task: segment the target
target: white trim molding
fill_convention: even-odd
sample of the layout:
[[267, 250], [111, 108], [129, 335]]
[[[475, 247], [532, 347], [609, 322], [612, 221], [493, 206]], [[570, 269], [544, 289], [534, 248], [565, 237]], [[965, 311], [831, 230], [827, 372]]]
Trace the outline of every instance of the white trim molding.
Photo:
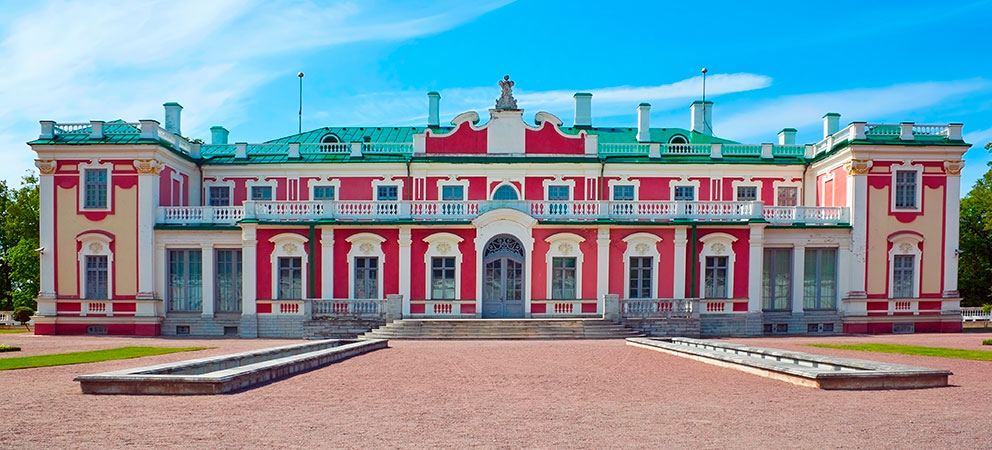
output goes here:
[[[890, 196], [889, 211], [899, 213], [918, 213], [922, 211], [922, 197], [924, 185], [923, 182], [924, 166], [920, 164], [913, 164], [907, 160], [900, 164], [894, 164], [890, 166]], [[912, 171], [916, 172], [915, 189], [915, 208], [896, 208], [896, 194], [897, 190], [896, 177], [898, 171]]]
[[78, 295], [80, 299], [87, 299], [86, 295], [87, 289], [85, 259], [86, 256], [107, 256], [107, 275], [108, 279], [107, 294], [107, 298], [97, 300], [111, 300], [114, 296], [114, 256], [111, 246], [113, 244], [114, 238], [101, 233], [93, 232], [87, 232], [75, 237], [80, 246], [77, 256], [78, 266], [77, 274], [79, 282], [79, 290]]
[[340, 196], [340, 189], [341, 181], [338, 177], [334, 179], [323, 180], [319, 179], [310, 180], [307, 186], [308, 192], [308, 198], [310, 201], [314, 201], [314, 188], [319, 186], [322, 187], [334, 187], [335, 191], [335, 196], [334, 200], [338, 200]]
[[386, 179], [380, 180], [376, 179], [371, 181], [372, 193], [372, 199], [376, 201], [380, 201], [378, 198], [378, 186], [397, 186], [397, 200], [399, 201], [408, 200], [404, 198], [404, 180], [400, 178], [401, 179]]
[[752, 177], [745, 177], [745, 180], [735, 180], [731, 181], [731, 190], [732, 188], [733, 201], [740, 201], [738, 194], [738, 187], [756, 187], [756, 197], [753, 201], [762, 201], [762, 183], [754, 181]]
[[[495, 179], [487, 178], [487, 200], [494, 200], [493, 196], [497, 190], [499, 190], [502, 186], [506, 185], [513, 189], [517, 196], [517, 200], [524, 200], [523, 192], [524, 180], [522, 179]], [[512, 182], [519, 182], [522, 188], [518, 189]], [[489, 190], [488, 191], [490, 185], [494, 182], [499, 182]]]
[[660, 252], [658, 251], [657, 244], [662, 241], [661, 237], [652, 233], [638, 232], [629, 235], [623, 238], [626, 246], [623, 256], [624, 283], [621, 298], [629, 298], [630, 274], [630, 257], [653, 257], [652, 269], [652, 278], [650, 298], [657, 298], [658, 285], [659, 285]]
[[270, 256], [271, 276], [271, 294], [270, 299], [275, 300], [298, 300], [296, 299], [281, 299], [278, 295], [278, 259], [281, 257], [297, 257], [301, 258], [301, 299], [308, 299], [307, 286], [308, 282], [307, 278], [308, 260], [306, 250], [307, 238], [301, 235], [294, 233], [282, 233], [270, 238], [269, 242], [274, 244], [273, 250]]
[[[245, 182], [246, 195], [246, 199], [250, 201], [255, 201], [252, 197], [252, 189], [255, 187], [271, 187], [271, 199], [261, 199], [256, 201], [275, 201], [278, 197], [277, 193], [278, 185], [277, 181], [273, 180], [269, 181], [256, 180], [252, 181], [250, 180]], [[288, 183], [288, 177], [287, 179], [287, 185]], [[232, 196], [232, 202], [233, 200], [233, 194]]]
[[675, 202], [675, 195], [676, 187], [680, 187], [689, 186], [694, 187], [693, 201], [700, 201], [700, 180], [688, 180], [687, 177], [683, 177], [677, 181], [672, 181], [669, 186], [670, 195], [670, 199]]
[[545, 299], [552, 299], [552, 286], [553, 258], [558, 257], [574, 257], [576, 261], [576, 295], [575, 299], [583, 299], [583, 293], [582, 275], [584, 255], [580, 245], [586, 239], [574, 233], [561, 232], [550, 236], [544, 240], [549, 244], [549, 249], [546, 255], [546, 290]]
[[724, 256], [728, 257], [727, 274], [727, 299], [734, 298], [734, 273], [736, 256], [733, 245], [738, 239], [730, 234], [717, 232], [707, 234], [698, 240], [704, 245], [699, 254], [699, 270], [698, 275], [699, 297], [705, 298], [705, 265], [706, 257], [713, 256], [713, 257]]
[[382, 249], [382, 244], [387, 240], [378, 234], [364, 232], [352, 235], [345, 239], [351, 246], [347, 255], [347, 278], [349, 298], [354, 298], [355, 294], [354, 273], [354, 258], [359, 257], [377, 257], [378, 262], [377, 275], [377, 299], [384, 299], [383, 288], [384, 290], [383, 282], [385, 259], [385, 255]]
[[569, 195], [568, 201], [574, 201], [575, 195], [576, 179], [565, 180], [560, 176], [556, 176], [552, 179], [546, 179], [542, 180], [542, 185], [543, 197], [545, 200], [549, 200], [549, 187], [554, 186], [567, 186]]
[[[776, 206], [801, 206], [803, 203], [803, 187], [801, 181], [772, 181], [773, 203]], [[797, 191], [796, 194], [796, 205], [780, 205], [778, 192], [780, 188], [784, 188], [787, 187], [795, 187]], [[759, 202], [760, 200], [760, 189], [759, 192]]]
[[229, 191], [229, 196], [228, 194], [229, 201], [227, 206], [234, 206], [235, 192], [235, 182], [232, 180], [216, 180], [212, 181], [204, 181], [202, 184], [202, 206], [210, 206], [210, 197], [209, 193], [211, 187], [227, 187]]
[[455, 260], [455, 299], [461, 299], [465, 297], [462, 294], [462, 286], [461, 281], [463, 256], [460, 250], [459, 245], [464, 239], [454, 234], [445, 232], [438, 232], [423, 238], [423, 241], [428, 244], [428, 248], [424, 255], [425, 271], [425, 286], [424, 299], [433, 301], [431, 285], [432, 266], [431, 261], [433, 257], [453, 257]]
[[608, 191], [608, 200], [614, 201], [614, 187], [618, 185], [632, 185], [634, 188], [634, 201], [638, 201], [640, 192], [640, 179], [632, 179], [628, 177], [623, 177], [619, 179], [610, 179], [607, 181]]
[[442, 196], [443, 192], [443, 187], [450, 186], [462, 186], [462, 198], [459, 200], [463, 201], [468, 199], [469, 185], [469, 179], [458, 180], [453, 174], [447, 179], [438, 180], [436, 185], [437, 197], [436, 197], [438, 201], [444, 201]]
[[901, 255], [910, 255], [914, 257], [913, 278], [913, 294], [911, 298], [919, 298], [922, 272], [922, 252], [923, 238], [915, 233], [903, 232], [898, 232], [888, 236], [888, 241], [891, 245], [891, 249], [889, 249], [887, 263], [888, 264], [887, 273], [888, 282], [887, 289], [888, 297], [893, 299], [894, 289], [894, 256]]
[[[82, 163], [77, 166], [79, 179], [78, 192], [78, 205], [77, 210], [80, 212], [105, 212], [113, 210], [113, 180], [114, 164], [110, 162], [100, 163], [95, 158], [87, 163]], [[106, 206], [103, 208], [85, 208], [86, 174], [86, 170], [102, 169], [107, 171]]]

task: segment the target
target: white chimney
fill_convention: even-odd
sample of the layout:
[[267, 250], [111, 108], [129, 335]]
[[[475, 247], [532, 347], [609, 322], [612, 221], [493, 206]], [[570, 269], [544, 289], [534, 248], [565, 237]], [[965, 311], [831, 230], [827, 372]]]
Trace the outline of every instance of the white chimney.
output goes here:
[[211, 134], [211, 144], [228, 144], [229, 131], [225, 128], [221, 126], [213, 126], [210, 128]]
[[796, 145], [796, 136], [797, 130], [794, 128], [783, 128], [778, 134], [778, 141], [779, 145]]
[[429, 101], [429, 111], [427, 125], [429, 127], [439, 127], [439, 106], [441, 95], [437, 92], [432, 91], [427, 94]]
[[638, 117], [638, 123], [637, 140], [640, 142], [646, 142], [650, 141], [650, 104], [646, 103], [642, 103], [637, 107]]
[[574, 96], [575, 102], [574, 121], [573, 125], [576, 127], [591, 127], [591, 103], [592, 93], [576, 93]]
[[712, 135], [712, 116], [713, 102], [709, 101], [695, 101], [690, 105], [691, 121], [691, 131], [707, 135]]
[[836, 113], [828, 113], [823, 116], [823, 137], [825, 138], [839, 131], [840, 114]]
[[165, 110], [165, 129], [170, 132], [177, 135], [181, 135], [181, 127], [180, 123], [182, 106], [175, 102], [168, 102], [163, 105]]

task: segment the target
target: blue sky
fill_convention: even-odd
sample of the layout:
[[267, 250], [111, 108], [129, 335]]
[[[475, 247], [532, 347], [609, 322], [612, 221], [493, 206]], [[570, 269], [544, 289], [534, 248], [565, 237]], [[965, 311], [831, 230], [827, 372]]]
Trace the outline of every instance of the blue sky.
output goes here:
[[65, 121], [162, 119], [161, 103], [175, 100], [184, 105], [183, 134], [207, 139], [211, 124], [229, 127], [232, 140], [256, 142], [294, 133], [297, 126], [297, 71], [305, 71], [303, 128], [339, 125], [422, 125], [426, 119], [426, 91], [440, 90], [443, 123], [464, 110], [489, 108], [498, 94], [497, 80], [506, 72], [517, 82], [517, 97], [528, 116], [545, 109], [572, 123], [572, 92], [593, 91], [593, 125], [635, 126], [635, 106], [642, 101], [652, 102], [652, 126], [689, 127], [688, 104], [699, 95], [699, 68], [709, 67], [708, 98], [715, 102], [713, 124], [716, 135], [746, 142], [771, 142], [782, 127], [798, 127], [800, 142], [815, 142], [821, 135], [820, 117], [827, 111], [841, 112], [843, 124], [857, 119], [873, 122], [964, 123], [966, 141], [976, 144], [966, 155], [963, 192], [987, 169], [988, 153], [979, 147], [992, 139], [992, 1], [958, 2], [789, 2], [757, 4], [750, 2], [598, 2], [564, 1], [300, 2], [235, 0], [134, 2], [0, 2], [0, 179], [15, 180], [32, 167], [33, 153], [23, 143], [38, 136], [38, 119]]

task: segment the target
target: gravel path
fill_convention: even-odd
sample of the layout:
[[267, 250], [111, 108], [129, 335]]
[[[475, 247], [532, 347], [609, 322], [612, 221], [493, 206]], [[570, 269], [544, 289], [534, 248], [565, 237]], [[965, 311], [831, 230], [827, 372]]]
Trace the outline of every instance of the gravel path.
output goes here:
[[[833, 392], [805, 388], [625, 345], [622, 341], [390, 342], [391, 347], [247, 392], [227, 396], [169, 397], [83, 396], [72, 379], [75, 375], [284, 344], [293, 341], [96, 338], [92, 337], [0, 336], [0, 342], [24, 346], [23, 354], [136, 345], [204, 345], [218, 348], [206, 351], [82, 365], [0, 372], [0, 407], [5, 437], [0, 446], [24, 448], [133, 446], [148, 447], [461, 447], [697, 447], [718, 448], [768, 447], [811, 448], [838, 447], [988, 448], [992, 407], [992, 363], [806, 348], [808, 342], [872, 341], [975, 348], [990, 334], [960, 334], [869, 337], [758, 339], [736, 340], [751, 344], [951, 369], [955, 387], [915, 391]], [[12, 441], [9, 430], [21, 430], [24, 437]]]

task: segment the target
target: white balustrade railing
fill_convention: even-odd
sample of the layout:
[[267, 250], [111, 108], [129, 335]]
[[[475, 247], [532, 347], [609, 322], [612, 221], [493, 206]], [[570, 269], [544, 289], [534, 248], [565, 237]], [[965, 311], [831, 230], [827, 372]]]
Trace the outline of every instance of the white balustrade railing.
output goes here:
[[711, 151], [711, 144], [659, 144], [660, 154], [665, 155], [709, 155]]
[[721, 144], [721, 152], [723, 156], [760, 156], [762, 152], [762, 146], [759, 144]]
[[91, 123], [88, 122], [84, 123], [57, 123], [54, 127], [54, 134], [57, 135], [80, 134], [90, 134]]
[[663, 299], [655, 298], [653, 299], [620, 299], [621, 313], [622, 317], [627, 318], [689, 318], [698, 315], [698, 299]]
[[385, 303], [386, 299], [314, 299], [309, 301], [311, 304], [311, 318], [318, 318], [343, 317], [353, 317], [376, 318], [384, 316], [386, 311]]
[[539, 219], [558, 220], [584, 220], [595, 219], [601, 216], [601, 203], [596, 201], [531, 201], [529, 212], [532, 216]]
[[451, 317], [474, 316], [475, 308], [475, 300], [411, 300], [411, 315], [421, 317]]
[[734, 305], [740, 303], [746, 306], [746, 299], [741, 299], [737, 300], [733, 299], [700, 299], [700, 314], [720, 314], [741, 313], [745, 313], [747, 309], [735, 310]]
[[108, 316], [108, 317], [113, 316], [113, 305], [111, 301], [107, 300], [91, 301], [93, 300], [83, 300], [80, 305], [80, 316], [91, 316], [95, 315]]
[[480, 205], [486, 202], [478, 201], [415, 201], [410, 203], [410, 214], [413, 219], [426, 220], [446, 220], [469, 219], [477, 217], [480, 213]]
[[798, 157], [805, 157], [805, 145], [772, 145], [772, 156]]
[[158, 223], [163, 224], [181, 224], [185, 225], [198, 224], [233, 224], [244, 218], [244, 208], [240, 206], [175, 206], [173, 207], [159, 207], [157, 212], [158, 216]]
[[919, 136], [938, 136], [947, 137], [949, 133], [949, 127], [946, 125], [936, 125], [918, 124], [914, 124], [912, 128], [912, 134]]
[[157, 131], [158, 135], [158, 138], [167, 142], [177, 149], [188, 154], [192, 151], [192, 144], [182, 137], [168, 131], [163, 128], [159, 127]]
[[630, 143], [598, 143], [598, 154], [606, 156], [615, 155], [638, 156], [648, 155], [650, 150], [650, 144]]
[[595, 316], [600, 314], [598, 307], [598, 301], [595, 299], [552, 299], [548, 300], [531, 300], [532, 305], [544, 305], [544, 313], [534, 313], [535, 316], [548, 317], [566, 317], [589, 316]]
[[869, 123], [865, 125], [865, 136], [900, 136], [900, 126], [897, 124], [879, 124]]
[[763, 217], [769, 222], [775, 224], [791, 224], [795, 223], [814, 224], [835, 224], [850, 223], [849, 207], [805, 207], [765, 206], [763, 209]]
[[378, 142], [376, 143], [362, 143], [361, 150], [363, 154], [413, 154], [413, 143], [392, 143]]
[[992, 321], [992, 312], [981, 307], [960, 307], [963, 322], [964, 321]]

